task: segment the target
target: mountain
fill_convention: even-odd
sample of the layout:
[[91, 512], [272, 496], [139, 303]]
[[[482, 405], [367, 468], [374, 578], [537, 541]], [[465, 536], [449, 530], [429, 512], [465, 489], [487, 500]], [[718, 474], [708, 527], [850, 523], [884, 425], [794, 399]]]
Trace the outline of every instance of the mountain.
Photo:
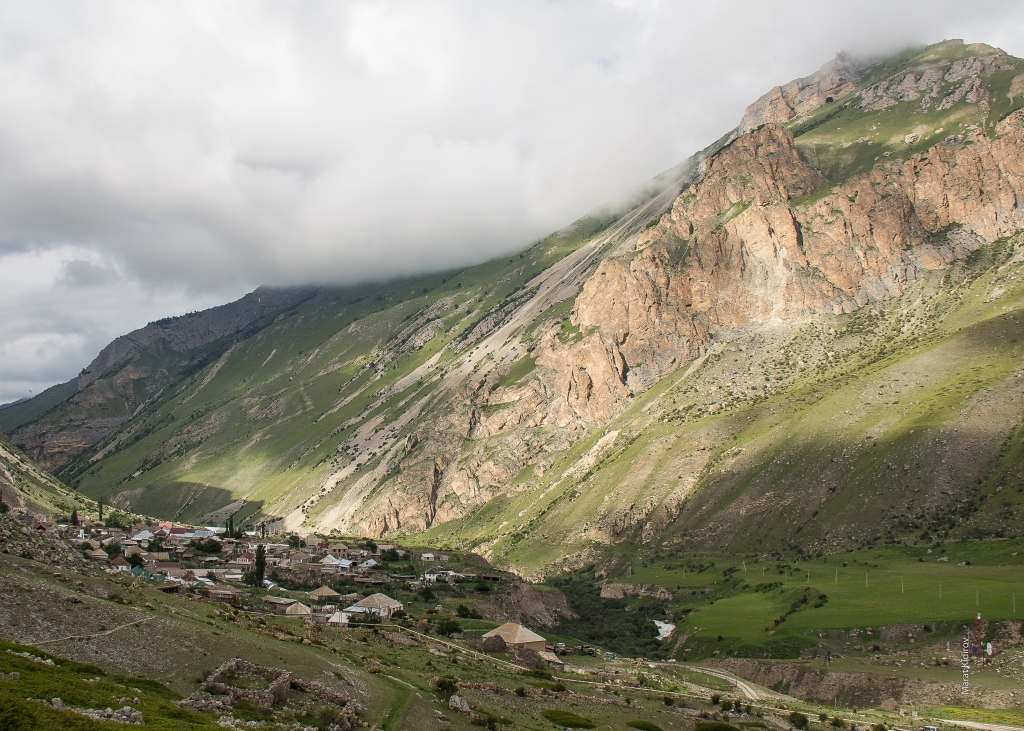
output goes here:
[[52, 518], [70, 515], [73, 510], [78, 510], [83, 516], [96, 512], [96, 503], [72, 491], [25, 456], [20, 450], [13, 446], [4, 432], [0, 428], [0, 501], [6, 506], [5, 513], [9, 508]]
[[738, 128], [658, 181], [630, 204], [596, 212], [514, 256], [469, 269], [379, 285], [257, 292], [232, 305], [151, 326], [113, 342], [82, 375], [74, 397], [13, 432], [16, 444], [84, 493], [141, 513], [205, 522], [220, 521], [382, 536], [425, 532], [424, 541], [476, 551], [529, 577], [659, 551], [825, 553], [878, 544], [1020, 534], [1023, 395], [1020, 382], [1024, 163], [1024, 62], [989, 46], [951, 41], [872, 63], [839, 56], [816, 73], [771, 91], [748, 108]]
[[73, 379], [67, 382], [50, 387], [32, 398], [25, 398], [0, 406], [0, 428], [10, 431], [25, 423], [38, 417], [73, 396], [77, 388], [77, 379]]

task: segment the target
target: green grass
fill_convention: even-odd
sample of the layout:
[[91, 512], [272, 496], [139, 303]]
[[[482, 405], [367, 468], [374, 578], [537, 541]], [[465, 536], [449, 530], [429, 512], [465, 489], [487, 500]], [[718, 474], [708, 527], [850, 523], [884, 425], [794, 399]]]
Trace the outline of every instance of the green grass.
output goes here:
[[9, 433], [18, 426], [22, 425], [43, 414], [72, 396], [77, 388], [77, 377], [64, 383], [52, 386], [26, 401], [15, 403], [0, 409], [0, 428]]
[[595, 723], [589, 719], [568, 711], [557, 709], [549, 709], [541, 712], [542, 716], [549, 721], [557, 725], [567, 728], [583, 728], [588, 729], [597, 727]]
[[[218, 729], [214, 714], [194, 712], [179, 708], [173, 703], [181, 697], [158, 683], [146, 679], [111, 675], [96, 667], [68, 661], [37, 650], [0, 640], [0, 671], [7, 673], [16, 672], [21, 674], [20, 680], [0, 680], [0, 729], [100, 729], [109, 726], [69, 711], [62, 711], [25, 699], [32, 698], [49, 700], [58, 697], [71, 707], [102, 710], [108, 707], [120, 708], [119, 699], [125, 697], [139, 697], [140, 703], [127, 703], [141, 712], [147, 727], [177, 731], [181, 729]], [[51, 666], [10, 654], [7, 651], [27, 652], [36, 657], [52, 659], [56, 665]]]

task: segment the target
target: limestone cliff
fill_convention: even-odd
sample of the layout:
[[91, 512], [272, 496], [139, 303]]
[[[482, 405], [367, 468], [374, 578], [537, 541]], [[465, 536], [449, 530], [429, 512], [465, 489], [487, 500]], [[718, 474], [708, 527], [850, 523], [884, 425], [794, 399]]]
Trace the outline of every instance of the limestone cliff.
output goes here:
[[774, 88], [747, 107], [739, 126], [739, 134], [745, 134], [764, 124], [785, 122], [810, 112], [827, 103], [832, 103], [855, 90], [860, 82], [864, 64], [855, 61], [847, 55], [841, 53], [813, 74]]
[[[709, 164], [704, 178], [678, 200], [657, 225], [639, 236], [633, 255], [605, 260], [578, 297], [572, 320], [587, 336], [567, 353], [570, 364], [562, 379], [584, 371], [590, 379], [587, 390], [569, 390], [575, 415], [599, 424], [626, 399], [624, 390], [639, 391], [701, 354], [717, 332], [821, 313], [841, 313], [900, 294], [925, 271], [942, 268], [989, 242], [1024, 228], [1019, 202], [1024, 194], [1024, 134], [1018, 113], [1000, 124], [1001, 135], [992, 141], [979, 131], [963, 141], [945, 141], [903, 163], [887, 162], [843, 184], [817, 202], [802, 206], [792, 199], [812, 192], [821, 179], [800, 157], [786, 128], [769, 124], [741, 138]], [[593, 353], [602, 351], [606, 357], [595, 367]]]

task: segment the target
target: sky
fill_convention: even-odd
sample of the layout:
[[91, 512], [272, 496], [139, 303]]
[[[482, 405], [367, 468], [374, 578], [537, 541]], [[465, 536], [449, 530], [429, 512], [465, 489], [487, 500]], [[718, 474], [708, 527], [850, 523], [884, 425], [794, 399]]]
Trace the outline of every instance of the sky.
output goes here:
[[354, 283], [472, 264], [520, 249], [606, 202], [614, 202], [736, 126], [746, 105], [777, 84], [811, 73], [841, 50], [867, 56], [953, 37], [985, 42], [1024, 57], [1024, 3], [1014, 1], [885, 0], [794, 2], [607, 0], [226, 1], [34, 0], [30, 3], [0, 1], [0, 402], [19, 399], [77, 375], [110, 340], [156, 319], [229, 302], [261, 284]]

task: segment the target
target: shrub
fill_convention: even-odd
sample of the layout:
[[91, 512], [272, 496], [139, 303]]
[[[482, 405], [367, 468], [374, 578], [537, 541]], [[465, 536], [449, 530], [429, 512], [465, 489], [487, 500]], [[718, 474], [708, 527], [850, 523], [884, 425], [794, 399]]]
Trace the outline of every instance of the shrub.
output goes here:
[[732, 701], [728, 700], [723, 700], [721, 703], [721, 710], [726, 713], [732, 709], [733, 705]]
[[721, 696], [717, 693], [713, 693], [710, 699], [712, 705], [718, 705], [721, 700]]
[[694, 727], [694, 731], [741, 731], [738, 727], [724, 722], [716, 721], [698, 721]]
[[845, 723], [842, 718], [834, 717], [830, 720], [830, 725], [835, 728], [840, 729], [845, 728]]
[[626, 725], [632, 728], [640, 729], [642, 731], [663, 731], [660, 727], [651, 722], [643, 720], [628, 721]]
[[527, 696], [525, 688], [521, 686], [519, 686], [513, 691], [515, 695], [520, 696], [518, 697], [523, 697]]
[[798, 729], [807, 729], [809, 725], [808, 717], [802, 713], [794, 711], [789, 714], [789, 720], [792, 725]]
[[467, 618], [478, 619], [482, 617], [475, 608], [460, 603], [456, 609], [456, 614], [461, 618]]
[[664, 704], [667, 706], [672, 706], [674, 705], [674, 701], [673, 697], [669, 696], [665, 696], [663, 699]]
[[456, 679], [451, 676], [445, 676], [436, 680], [435, 687], [439, 693], [445, 698], [449, 698], [456, 693], [458, 688]]
[[436, 628], [438, 633], [444, 636], [450, 636], [461, 631], [461, 626], [458, 621], [450, 617], [445, 617], [439, 621]]
[[592, 721], [586, 718], [570, 712], [558, 709], [548, 709], [541, 712], [541, 716], [555, 724], [567, 728], [582, 728], [587, 729], [596, 728], [596, 724]]

